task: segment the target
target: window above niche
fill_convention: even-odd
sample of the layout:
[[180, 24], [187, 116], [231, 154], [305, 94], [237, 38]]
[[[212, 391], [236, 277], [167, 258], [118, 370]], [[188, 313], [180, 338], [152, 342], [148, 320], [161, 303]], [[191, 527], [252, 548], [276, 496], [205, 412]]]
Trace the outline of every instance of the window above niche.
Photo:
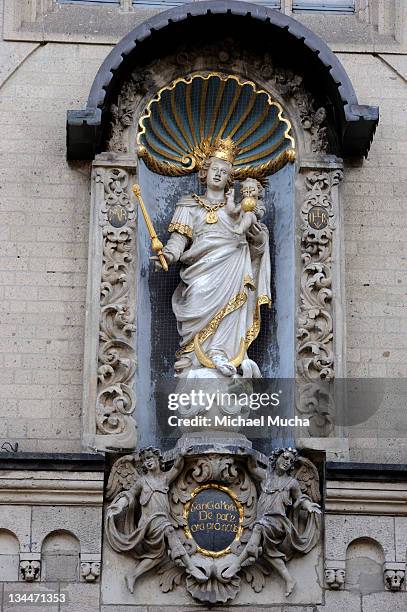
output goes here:
[[139, 8], [152, 8], [164, 10], [175, 7], [186, 3], [182, 0], [132, 0], [133, 7], [136, 9]]
[[[185, 2], [181, 0], [4, 0], [3, 39], [15, 41], [84, 43], [92, 45], [108, 44], [113, 45], [133, 29], [160, 12], [175, 8], [182, 12]], [[257, 6], [279, 11], [295, 18], [325, 40], [335, 52], [357, 52], [396, 53], [405, 53], [407, 49], [407, 40], [404, 36], [406, 18], [401, 0], [257, 0]], [[194, 0], [194, 5], [198, 7], [201, 0]]]
[[87, 5], [92, 4], [103, 4], [118, 5], [120, 4], [120, 0], [58, 0], [56, 1], [60, 4], [83, 4]]
[[[164, 10], [173, 7], [181, 5], [186, 3], [186, 0], [132, 0], [133, 7], [143, 7], [160, 8]], [[255, 4], [259, 4], [270, 8], [279, 9], [281, 8], [281, 0], [252, 0]], [[191, 1], [200, 1], [198, 0], [188, 0]]]
[[351, 14], [355, 12], [355, 0], [293, 0], [293, 4], [292, 7], [294, 12], [321, 12], [344, 13], [349, 13]]

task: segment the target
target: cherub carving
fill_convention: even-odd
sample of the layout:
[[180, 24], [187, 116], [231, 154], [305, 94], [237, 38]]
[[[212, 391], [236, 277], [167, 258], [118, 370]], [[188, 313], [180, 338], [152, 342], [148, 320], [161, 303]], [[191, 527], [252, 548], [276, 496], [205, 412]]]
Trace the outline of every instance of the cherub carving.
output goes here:
[[[275, 450], [269, 460], [268, 470], [261, 469], [253, 458], [248, 459], [248, 468], [254, 478], [261, 482], [261, 493], [258, 501], [257, 514], [249, 540], [238, 557], [222, 574], [225, 579], [230, 578], [242, 568], [255, 563], [260, 557], [263, 564], [270, 566], [284, 579], [286, 590], [284, 595], [289, 596], [295, 587], [296, 582], [287, 569], [286, 562], [294, 553], [307, 553], [314, 547], [320, 537], [320, 507], [314, 500], [319, 499], [318, 477], [315, 466], [305, 458], [299, 458], [297, 451], [289, 448]], [[293, 473], [299, 462], [302, 464], [294, 475]], [[303, 488], [309, 493], [304, 495]]]
[[267, 232], [267, 228], [263, 224], [259, 223], [265, 213], [265, 207], [262, 198], [263, 192], [263, 188], [260, 182], [252, 178], [247, 178], [241, 185], [241, 192], [242, 200], [236, 207], [238, 214], [240, 214], [239, 222], [235, 232], [239, 234], [243, 234], [249, 231], [260, 230]]
[[129, 454], [115, 463], [108, 484], [108, 498], [114, 498], [107, 511], [107, 538], [112, 548], [118, 552], [129, 552], [137, 562], [133, 574], [126, 576], [126, 583], [130, 592], [134, 592], [135, 583], [138, 578], [165, 560], [167, 553], [177, 565], [185, 567], [186, 571], [198, 581], [203, 582], [207, 580], [206, 575], [195, 566], [175, 531], [171, 516], [168, 498], [169, 484], [180, 474], [185, 460], [182, 455], [178, 456], [172, 468], [165, 473], [161, 452], [157, 449], [150, 447], [140, 450], [139, 459]]

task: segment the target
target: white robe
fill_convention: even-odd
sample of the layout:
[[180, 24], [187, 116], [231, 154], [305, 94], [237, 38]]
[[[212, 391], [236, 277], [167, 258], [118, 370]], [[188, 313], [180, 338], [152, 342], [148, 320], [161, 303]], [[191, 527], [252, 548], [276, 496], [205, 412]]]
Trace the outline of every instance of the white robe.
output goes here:
[[249, 244], [245, 235], [238, 235], [233, 231], [237, 225], [237, 220], [231, 218], [224, 208], [217, 210], [218, 222], [213, 224], [206, 223], [206, 210], [191, 197], [186, 196], [178, 204], [169, 228], [173, 233], [163, 252], [172, 252], [182, 265], [180, 273], [181, 281], [173, 295], [172, 305], [181, 338], [179, 356], [184, 355], [190, 358], [195, 366], [199, 365], [194, 355], [193, 340], [197, 333], [202, 348], [208, 356], [218, 353], [225, 355], [229, 361], [238, 355], [242, 339], [246, 340], [246, 348], [258, 334], [260, 326], [260, 304], [271, 305], [270, 290], [270, 261], [268, 231], [263, 224], [263, 240], [261, 245]]

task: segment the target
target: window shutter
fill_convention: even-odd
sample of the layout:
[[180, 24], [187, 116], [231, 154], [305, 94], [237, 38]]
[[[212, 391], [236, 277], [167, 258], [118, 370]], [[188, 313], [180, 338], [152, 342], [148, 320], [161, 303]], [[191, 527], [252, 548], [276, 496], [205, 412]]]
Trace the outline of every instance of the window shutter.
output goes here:
[[[181, 1], [183, 0], [133, 0], [133, 6], [154, 7], [163, 8], [168, 8], [185, 4], [187, 0]], [[273, 8], [281, 8], [281, 0], [254, 0], [255, 3], [268, 7]]]
[[304, 11], [336, 12], [347, 13], [353, 13], [355, 9], [355, 0], [293, 0], [293, 10]]
[[61, 4], [97, 4], [118, 5], [120, 2], [120, 0], [56, 0]]
[[179, 0], [133, 0], [133, 4], [136, 8], [138, 6], [142, 7], [159, 8], [165, 9], [178, 6], [186, 3], [185, 1]]

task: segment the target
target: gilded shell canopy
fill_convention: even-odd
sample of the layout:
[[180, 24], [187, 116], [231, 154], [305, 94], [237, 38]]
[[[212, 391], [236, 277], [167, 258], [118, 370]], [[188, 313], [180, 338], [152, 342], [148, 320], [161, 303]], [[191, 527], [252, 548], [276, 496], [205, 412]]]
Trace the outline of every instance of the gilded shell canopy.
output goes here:
[[198, 170], [204, 160], [209, 157], [226, 141], [232, 141], [235, 147], [234, 164], [234, 177], [238, 180], [243, 180], [249, 176], [260, 180], [276, 172], [287, 163], [295, 161], [295, 145], [290, 122], [283, 117], [283, 110], [280, 104], [272, 99], [269, 93], [258, 88], [255, 83], [243, 80], [236, 76], [212, 73], [205, 75], [198, 74], [187, 78], [179, 78], [157, 92], [147, 105], [139, 121], [137, 140], [139, 157], [143, 159], [149, 169], [156, 173], [169, 176], [182, 176]]

